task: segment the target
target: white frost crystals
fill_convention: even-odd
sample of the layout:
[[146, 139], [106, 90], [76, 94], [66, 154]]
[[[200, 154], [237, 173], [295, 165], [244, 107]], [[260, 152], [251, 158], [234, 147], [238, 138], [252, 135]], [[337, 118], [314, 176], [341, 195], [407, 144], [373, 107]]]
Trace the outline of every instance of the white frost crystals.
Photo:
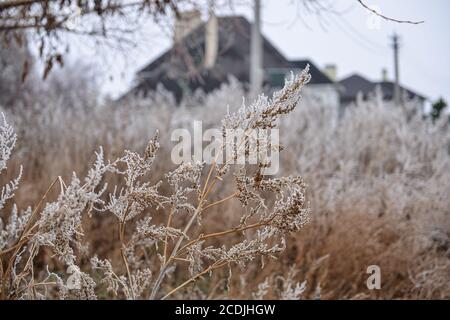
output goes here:
[[[226, 163], [184, 162], [164, 174], [156, 176], [153, 167], [158, 160], [159, 139], [158, 132], [149, 142], [143, 155], [127, 150], [115, 162], [105, 161], [102, 148], [96, 155], [96, 160], [84, 179], [80, 179], [74, 172], [67, 185], [60, 176], [55, 179], [39, 203], [20, 214], [15, 205], [9, 217], [9, 223], [0, 225], [1, 298], [15, 299], [64, 298], [97, 299], [100, 292], [114, 298], [139, 299], [175, 298], [192, 283], [210, 275], [217, 269], [243, 265], [262, 261], [263, 257], [275, 257], [285, 250], [287, 235], [299, 231], [308, 220], [309, 206], [305, 198], [305, 184], [300, 177], [267, 177], [264, 173], [269, 164], [259, 160], [253, 165], [230, 166]], [[310, 77], [307, 69], [286, 82], [286, 86], [271, 99], [262, 96], [249, 107], [243, 107], [223, 120], [223, 130], [237, 128], [242, 130], [276, 128], [280, 117], [292, 111], [298, 103], [300, 90]], [[85, 233], [88, 226], [100, 219], [106, 219], [115, 225], [114, 248], [107, 254], [98, 252]], [[210, 208], [232, 202], [243, 209], [234, 225], [214, 225], [215, 231], [201, 229], [204, 216], [221, 212]], [[0, 129], [0, 169], [4, 169], [17, 139], [13, 131], [4, 119]], [[2, 189], [0, 209], [13, 197], [19, 181], [15, 179]], [[282, 147], [260, 144], [257, 151], [249, 149], [249, 137], [244, 135], [237, 145], [246, 148], [249, 154], [266, 148]], [[45, 273], [35, 271], [36, 261], [50, 265]], [[60, 192], [55, 201], [46, 202], [52, 190], [59, 186]], [[220, 189], [225, 180], [232, 193], [222, 198]], [[301, 289], [287, 288], [291, 296], [299, 296]], [[116, 186], [109, 187], [105, 181], [112, 181]]]
[[[31, 212], [29, 208], [19, 216], [17, 207], [14, 205], [9, 219], [9, 223], [5, 226], [0, 215], [0, 251], [8, 245], [15, 241], [24, 228]], [[7, 122], [4, 114], [2, 112], [0, 122], [0, 174], [7, 169], [7, 163], [11, 156], [17, 140], [17, 136], [14, 131], [13, 127]], [[20, 171], [17, 177], [3, 186], [1, 186], [0, 199], [0, 211], [4, 208], [6, 202], [10, 199], [14, 197], [14, 192], [18, 187], [22, 171], [22, 167], [20, 167]]]

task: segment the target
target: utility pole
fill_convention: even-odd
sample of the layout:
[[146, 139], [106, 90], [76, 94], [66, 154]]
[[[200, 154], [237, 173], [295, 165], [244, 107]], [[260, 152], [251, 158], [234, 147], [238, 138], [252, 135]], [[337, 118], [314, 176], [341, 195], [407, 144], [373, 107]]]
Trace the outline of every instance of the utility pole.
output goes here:
[[399, 80], [399, 37], [395, 32], [392, 38], [392, 46], [394, 53], [394, 65], [395, 75], [394, 96], [394, 101], [398, 106], [401, 102], [401, 96]]
[[261, 7], [260, 0], [254, 0], [254, 20], [252, 26], [251, 34], [250, 63], [250, 94], [256, 96], [261, 92], [263, 80], [263, 64], [262, 47], [261, 24]]
[[219, 46], [218, 32], [218, 20], [215, 14], [214, 1], [210, 0], [209, 2], [208, 15], [208, 20], [206, 24], [205, 41], [205, 47], [204, 68], [211, 69], [215, 66], [217, 58]]

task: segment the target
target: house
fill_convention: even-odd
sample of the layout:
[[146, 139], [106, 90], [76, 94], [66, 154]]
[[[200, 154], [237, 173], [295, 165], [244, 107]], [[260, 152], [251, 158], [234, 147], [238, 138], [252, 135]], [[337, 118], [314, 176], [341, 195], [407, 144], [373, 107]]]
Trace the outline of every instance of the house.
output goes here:
[[[205, 23], [202, 19], [199, 11], [189, 11], [181, 14], [175, 25], [174, 39], [173, 46], [139, 71], [136, 77], [136, 86], [126, 95], [138, 95], [145, 96], [148, 92], [153, 91], [160, 85], [173, 94], [177, 101], [199, 89], [207, 93], [217, 89], [224, 83], [228, 82], [232, 76], [248, 88], [250, 76], [250, 42], [252, 25], [244, 16], [231, 16], [217, 17], [213, 14]], [[265, 91], [269, 93], [282, 87], [286, 78], [291, 71], [298, 72], [310, 64], [311, 81], [304, 89], [303, 94], [324, 105], [337, 108], [341, 114], [347, 105], [355, 103], [360, 96], [364, 101], [375, 94], [378, 88], [384, 100], [389, 101], [394, 99], [394, 83], [388, 80], [384, 71], [382, 81], [371, 81], [357, 73], [336, 82], [336, 65], [328, 65], [321, 71], [311, 60], [289, 60], [262, 34], [264, 82]], [[409, 100], [416, 99], [423, 110], [426, 98], [420, 94], [400, 86], [401, 96]]]
[[[251, 24], [244, 16], [227, 16], [221, 17], [211, 16], [207, 22], [202, 22], [199, 12], [185, 12], [175, 27], [174, 42], [172, 47], [155, 60], [140, 70], [137, 75], [137, 85], [131, 90], [131, 94], [144, 95], [161, 85], [174, 94], [175, 98], [180, 101], [183, 96], [191, 93], [198, 89], [209, 92], [219, 88], [223, 84], [233, 77], [241, 82], [248, 88], [250, 73], [250, 46]], [[339, 107], [339, 93], [335, 83], [309, 60], [289, 60], [262, 35], [264, 79], [263, 83], [268, 92], [284, 86], [284, 81], [291, 71], [297, 72], [309, 64], [312, 78], [304, 93], [333, 106]]]
[[[382, 81], [373, 82], [358, 74], [353, 74], [339, 81], [341, 92], [340, 103], [342, 108], [343, 108], [357, 101], [359, 97], [363, 100], [366, 100], [375, 94], [377, 90], [381, 93], [381, 96], [384, 101], [394, 101], [395, 83], [388, 80], [386, 71], [383, 69], [382, 77]], [[418, 93], [400, 86], [400, 95], [405, 100], [416, 100], [420, 107], [424, 110], [424, 108], [426, 97]]]

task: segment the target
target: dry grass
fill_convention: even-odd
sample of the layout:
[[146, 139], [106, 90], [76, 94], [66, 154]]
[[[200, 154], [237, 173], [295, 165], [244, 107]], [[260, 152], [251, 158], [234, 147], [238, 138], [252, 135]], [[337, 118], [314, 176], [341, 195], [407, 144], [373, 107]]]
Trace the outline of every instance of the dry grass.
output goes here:
[[[283, 175], [301, 174], [307, 185], [307, 194], [312, 210], [310, 223], [297, 233], [287, 237], [287, 249], [275, 261], [258, 257], [249, 265], [230, 264], [231, 278], [227, 268], [195, 280], [195, 285], [188, 285], [173, 293], [172, 298], [279, 298], [294, 297], [332, 299], [396, 298], [411, 299], [449, 298], [449, 248], [450, 132], [448, 123], [433, 124], [411, 111], [415, 108], [413, 101], [403, 108], [372, 101], [346, 111], [345, 116], [338, 120], [334, 113], [325, 106], [316, 105], [306, 97], [298, 108], [280, 123], [282, 142], [288, 148], [281, 154]], [[170, 132], [175, 128], [190, 127], [192, 119], [202, 119], [207, 126], [216, 127], [228, 106], [240, 106], [243, 91], [236, 82], [213, 94], [194, 97], [177, 108], [172, 99], [161, 92], [145, 100], [123, 102], [121, 106], [106, 104], [87, 109], [82, 106], [63, 109], [56, 99], [22, 109], [18, 107], [6, 113], [18, 133], [17, 147], [1, 182], [15, 178], [20, 165], [24, 164], [24, 172], [14, 200], [21, 209], [36, 204], [56, 177], [61, 176], [67, 185], [73, 171], [84, 177], [94, 160], [93, 156], [99, 145], [103, 145], [106, 160], [121, 157], [125, 149], [145, 150], [147, 139], [159, 128], [161, 146], [150, 175], [145, 175], [144, 180], [153, 184], [176, 167], [170, 163]], [[115, 215], [96, 215], [91, 219], [83, 217], [84, 243], [89, 243], [89, 254], [76, 250], [76, 264], [98, 283], [102, 273], [92, 272], [88, 257], [96, 254], [103, 259], [109, 258], [117, 273], [128, 278], [118, 235], [119, 229]], [[197, 235], [215, 233], [235, 227], [244, 211], [237, 198], [213, 206], [192, 231]], [[44, 246], [35, 259], [34, 270], [37, 279], [47, 277], [46, 269], [65, 271], [67, 266], [51, 256], [51, 250]], [[178, 266], [162, 284], [158, 298], [168, 293], [189, 278], [188, 263], [180, 260]], [[243, 235], [239, 233], [222, 238], [211, 239], [209, 245], [219, 248], [250, 240], [256, 235], [251, 231]], [[382, 290], [367, 290], [367, 266], [375, 264], [382, 268]], [[210, 196], [211, 203], [233, 194], [233, 178], [225, 178]], [[167, 225], [168, 212], [152, 211], [154, 225]], [[189, 215], [181, 215], [171, 222], [172, 227], [179, 230], [189, 222]], [[124, 186], [123, 180], [115, 175], [108, 175], [103, 179], [111, 185]], [[95, 290], [98, 298], [116, 298], [101, 285]], [[58, 182], [47, 195], [46, 201], [54, 201], [59, 193]], [[154, 264], [152, 281], [158, 277], [160, 261], [154, 257], [149, 260]], [[121, 233], [124, 238], [131, 239], [135, 223], [130, 221], [130, 227]], [[166, 183], [159, 188], [162, 196], [169, 196], [170, 186]], [[9, 201], [1, 213], [5, 219], [12, 207]], [[167, 255], [176, 245], [176, 241], [166, 249], [159, 247]], [[119, 290], [118, 297], [137, 297]], [[67, 281], [68, 274], [57, 272], [62, 281]], [[56, 291], [50, 287], [48, 297], [56, 297]], [[208, 171], [204, 169], [200, 181], [205, 182]], [[306, 279], [306, 289], [301, 285]]]

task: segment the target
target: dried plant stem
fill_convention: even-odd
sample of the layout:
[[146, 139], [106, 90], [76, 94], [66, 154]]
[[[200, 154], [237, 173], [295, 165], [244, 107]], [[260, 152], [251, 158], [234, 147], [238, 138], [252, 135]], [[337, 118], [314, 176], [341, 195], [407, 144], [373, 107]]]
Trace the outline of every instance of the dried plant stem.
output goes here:
[[205, 211], [210, 208], [214, 206], [222, 203], [226, 201], [234, 198], [238, 193], [236, 192], [220, 200], [214, 202], [208, 205], [203, 208], [203, 211]]
[[34, 224], [30, 229], [29, 225], [30, 226], [41, 205], [46, 198], [49, 193], [60, 177], [58, 175], [53, 181], [48, 188], [35, 207], [30, 218], [27, 223], [17, 243], [9, 248], [2, 251], [0, 251], [0, 257], [3, 255], [8, 253], [16, 249], [20, 249], [21, 246], [27, 241], [26, 237], [30, 234], [31, 230], [35, 228]]
[[219, 152], [213, 160], [211, 164], [208, 172], [207, 177], [204, 184], [204, 187], [200, 196], [200, 198], [204, 198], [205, 195], [205, 191], [208, 185], [209, 181], [210, 178], [214, 169], [215, 163], [216, 165], [217, 158], [219, 154]]
[[195, 239], [189, 242], [179, 250], [179, 253], [181, 253], [186, 249], [191, 246], [200, 241], [211, 238], [218, 237], [226, 235], [233, 233], [240, 232], [250, 229], [257, 228], [268, 224], [274, 218], [272, 218], [265, 221], [245, 226], [240, 226], [234, 228], [219, 232], [212, 233], [204, 235], [202, 235]]
[[[58, 176], [34, 209], [20, 210], [14, 207], [5, 228], [2, 220], [0, 243], [1, 251], [14, 244], [3, 259], [2, 274], [8, 275], [2, 279], [2, 297], [16, 299], [50, 297], [92, 299], [104, 296], [104, 288], [118, 298], [137, 299], [144, 295], [152, 300], [182, 295], [188, 286], [195, 285], [212, 277], [214, 270], [253, 261], [260, 256], [275, 256], [284, 250], [285, 234], [300, 230], [307, 212], [302, 181], [299, 177], [285, 177], [263, 181], [262, 170], [268, 166], [266, 160], [249, 163], [251, 170], [246, 170], [246, 162], [237, 161], [238, 166], [230, 165], [233, 160], [240, 159], [240, 151], [244, 151], [246, 157], [260, 154], [273, 145], [248, 131], [277, 127], [277, 118], [292, 111], [296, 103], [300, 88], [308, 79], [306, 71], [286, 82], [285, 88], [272, 99], [264, 96], [258, 99], [248, 109], [245, 105], [222, 121], [222, 136], [228, 138], [227, 129], [245, 132], [243, 139], [224, 142], [210, 164], [198, 161], [185, 161], [155, 183], [149, 178], [159, 145], [158, 133], [149, 141], [143, 155], [126, 149], [124, 155], [113, 162], [105, 159], [102, 148], [98, 153], [96, 161], [83, 179], [74, 174], [67, 184]], [[99, 258], [97, 254], [90, 259], [91, 269], [86, 264], [83, 236], [85, 217], [95, 211], [111, 213], [115, 218], [115, 249], [120, 249], [120, 257]], [[200, 223], [203, 214], [212, 214], [235, 198], [239, 198], [243, 216], [233, 224], [204, 231]], [[58, 261], [56, 268], [69, 267], [63, 277], [47, 269], [47, 275], [33, 263], [38, 254]], [[0, 153], [8, 159], [16, 139], [12, 129], [5, 121], [3, 137], [0, 133]], [[19, 177], [9, 183], [7, 193], [0, 196], [0, 206], [12, 197], [18, 183]], [[61, 190], [55, 202], [48, 203], [47, 197], [58, 180]], [[120, 180], [111, 191], [106, 183], [107, 174], [116, 175]], [[79, 281], [80, 287], [75, 289], [63, 278], [72, 273]], [[152, 221], [152, 209], [157, 211], [164, 210], [163, 221]], [[232, 147], [232, 158], [223, 159], [223, 153]], [[46, 286], [51, 280], [57, 283], [57, 291]], [[234, 181], [236, 186], [220, 196], [220, 187], [227, 191]], [[6, 161], [0, 158], [0, 172], [6, 167]], [[177, 222], [179, 212], [188, 214], [188, 218], [182, 218]], [[179, 279], [167, 279], [173, 271]], [[212, 245], [202, 246], [206, 238]], [[258, 165], [259, 170], [253, 173], [254, 165]], [[275, 223], [269, 223], [275, 214]]]
[[[168, 242], [168, 238], [167, 234], [165, 238], [164, 249], [164, 262], [165, 264], [167, 260]], [[170, 228], [171, 226], [173, 215], [173, 208], [172, 208], [169, 214], [167, 224], [167, 228]]]
[[183, 283], [178, 286], [165, 295], [162, 299], [163, 300], [167, 299], [170, 296], [174, 293], [192, 282], [196, 281], [199, 278], [205, 274], [213, 270], [221, 267], [227, 264], [227, 262], [219, 261], [217, 261], [217, 262], [210, 266], [205, 269], [196, 275], [187, 280]]
[[[210, 182], [211, 177], [215, 167], [216, 162], [218, 158], [221, 153], [218, 152], [213, 160], [211, 164], [201, 193], [199, 197], [199, 202], [195, 212], [185, 227], [183, 231], [183, 235], [179, 237], [179, 238], [169, 258], [164, 260], [164, 265], [162, 266], [154, 285], [150, 297], [153, 300], [155, 297], [163, 279], [166, 271], [170, 263], [177, 255], [185, 236], [191, 227], [193, 223], [202, 212], [207, 208], [220, 203], [229, 199], [233, 198], [237, 194], [234, 194], [224, 199], [217, 203], [213, 203], [203, 209], [203, 204], [206, 199], [208, 195], [214, 187], [218, 180], [221, 178], [217, 176]], [[240, 230], [238, 230], [228, 230], [232, 232], [236, 232]], [[239, 146], [245, 141], [241, 140]], [[225, 164], [221, 167], [223, 167], [227, 164]], [[228, 235], [228, 232], [224, 233]], [[166, 256], [164, 253], [164, 257]], [[187, 284], [181, 285], [183, 286]]]
[[14, 251], [9, 260], [8, 265], [5, 272], [3, 272], [3, 262], [4, 261], [0, 260], [2, 275], [2, 297], [6, 291], [6, 282], [11, 272], [15, 259], [21, 248], [28, 240], [28, 237], [36, 225], [30, 226], [40, 207], [60, 177], [56, 177], [50, 185], [35, 207], [17, 243], [9, 248], [4, 250], [0, 252], [0, 258], [5, 254], [10, 253], [8, 252]]
[[124, 242], [125, 228], [125, 222], [120, 222], [119, 225], [119, 237], [121, 245], [121, 256], [123, 261], [126, 268], [128, 278], [129, 282], [129, 286], [131, 293], [133, 299], [135, 299], [135, 295], [134, 293], [133, 286], [130, 268], [128, 262], [128, 261], [125, 255], [125, 246]]
[[[17, 275], [15, 281], [19, 283], [22, 279], [24, 279], [30, 272], [31, 274], [31, 280], [32, 278], [30, 285], [31, 288], [34, 292], [34, 288], [33, 284], [34, 280], [34, 275], [33, 260], [37, 253], [37, 248], [35, 243], [33, 243], [30, 250], [30, 255], [29, 253], [28, 259], [21, 273]], [[17, 297], [19, 293], [15, 293], [15, 297]]]
[[37, 283], [31, 283], [27, 285], [28, 286], [20, 290], [17, 294], [18, 295], [22, 293], [27, 290], [33, 290], [34, 292], [34, 288], [40, 286], [44, 286], [57, 285], [57, 283], [55, 282], [41, 282]]
[[[152, 301], [155, 297], [158, 291], [165, 274], [170, 263], [176, 256], [179, 249], [187, 233], [198, 216], [202, 211], [202, 207], [208, 193], [207, 189], [210, 178], [214, 169], [216, 159], [214, 159], [211, 164], [201, 195], [200, 195], [198, 204], [196, 209], [190, 220], [188, 222], [183, 230], [183, 235], [180, 236], [168, 259], [164, 259], [164, 265], [162, 266], [151, 292], [150, 298]], [[208, 188], [209, 191], [212, 188]], [[216, 181], [216, 179], [213, 180]]]
[[[233, 233], [237, 232], [241, 232], [249, 229], [256, 228], [263, 226], [269, 223], [273, 220], [275, 216], [274, 216], [264, 221], [245, 226], [238, 227], [224, 231], [220, 232], [213, 233], [201, 236], [196, 239], [191, 241], [177, 251], [174, 250], [165, 267], [166, 269], [170, 260], [176, 260], [181, 259], [175, 256], [183, 251], [190, 246], [191, 246], [199, 241], [210, 238], [222, 236]], [[187, 285], [203, 275], [208, 272], [221, 267], [227, 263], [219, 263], [217, 262], [212, 265], [201, 272], [195, 276], [189, 279], [171, 291], [162, 298], [163, 301], [165, 299], [176, 291]], [[158, 289], [164, 274], [163, 272], [161, 277], [158, 277], [157, 281], [153, 290], [155, 290], [157, 283], [158, 285]], [[152, 291], [151, 299], [153, 299], [156, 294], [156, 290], [154, 294]], [[161, 278], [161, 280], [158, 281]]]
[[17, 243], [9, 248], [4, 250], [0, 252], [0, 258], [3, 255], [15, 250], [17, 251], [16, 249], [20, 248], [23, 244], [27, 242], [27, 238], [26, 240], [23, 236]]
[[185, 227], [183, 231], [183, 235], [179, 237], [179, 238], [170, 256], [161, 268], [161, 269], [156, 280], [149, 299], [153, 300], [155, 297], [158, 291], [165, 274], [166, 271], [171, 261], [176, 255], [181, 244], [185, 236], [184, 236], [190, 228], [200, 212], [201, 212], [201, 207], [203, 200], [204, 199], [200, 199], [199, 204], [197, 208], [189, 221]]
[[211, 182], [209, 187], [207, 189], [204, 195], [204, 199], [206, 199], [208, 195], [212, 190], [219, 179], [219, 178], [217, 175]]

